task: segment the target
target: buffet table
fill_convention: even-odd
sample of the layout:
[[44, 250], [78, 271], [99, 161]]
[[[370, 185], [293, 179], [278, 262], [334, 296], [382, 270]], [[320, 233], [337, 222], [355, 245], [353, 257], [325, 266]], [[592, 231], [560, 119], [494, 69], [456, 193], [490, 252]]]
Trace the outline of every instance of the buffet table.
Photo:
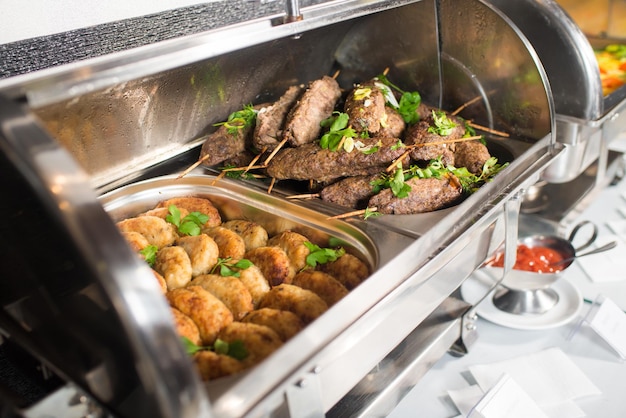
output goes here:
[[[420, 416], [432, 418], [462, 416], [452, 399], [449, 391], [465, 391], [475, 383], [470, 368], [475, 366], [510, 360], [525, 359], [549, 349], [558, 349], [577, 366], [599, 391], [597, 394], [576, 399], [575, 403], [582, 411], [580, 416], [611, 418], [623, 417], [626, 412], [626, 400], [623, 383], [626, 379], [626, 364], [612, 347], [591, 328], [587, 319], [594, 302], [604, 295], [617, 305], [621, 310], [626, 311], [626, 181], [621, 180], [617, 184], [604, 188], [580, 214], [574, 222], [591, 219], [598, 227], [597, 246], [612, 240], [618, 241], [617, 247], [605, 253], [593, 255], [579, 259], [568, 268], [561, 287], [574, 288], [581, 301], [559, 301], [570, 305], [556, 314], [548, 312], [543, 320], [538, 317], [512, 318], [506, 313], [494, 314], [492, 305], [478, 310], [479, 318], [477, 322], [478, 339], [469, 349], [469, 353], [459, 358], [447, 353], [399, 403], [389, 416], [395, 418]], [[487, 299], [482, 304], [491, 305], [491, 300]], [[560, 416], [558, 412], [547, 416]]]

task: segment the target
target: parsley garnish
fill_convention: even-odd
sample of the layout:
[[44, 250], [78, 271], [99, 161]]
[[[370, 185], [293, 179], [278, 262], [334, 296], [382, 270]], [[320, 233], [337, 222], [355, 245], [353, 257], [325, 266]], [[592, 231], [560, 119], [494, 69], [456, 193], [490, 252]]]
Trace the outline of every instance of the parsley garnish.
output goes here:
[[229, 115], [227, 121], [214, 124], [214, 126], [219, 126], [223, 125], [226, 127], [228, 134], [235, 135], [240, 130], [251, 126], [255, 123], [256, 119], [257, 110], [251, 105], [246, 105], [243, 109], [234, 112]]
[[230, 343], [227, 342], [218, 338], [212, 346], [199, 346], [195, 344], [186, 337], [182, 336], [180, 338], [188, 355], [192, 355], [200, 351], [210, 350], [218, 354], [224, 354], [239, 360], [245, 359], [248, 355], [248, 353], [243, 341], [237, 340]]
[[199, 235], [201, 231], [201, 226], [205, 224], [209, 219], [208, 215], [197, 212], [192, 212], [183, 218], [181, 220], [181, 214], [179, 209], [174, 205], [170, 205], [168, 209], [169, 213], [166, 217], [166, 221], [174, 225], [178, 228], [178, 232], [185, 235], [194, 236]]
[[[381, 89], [386, 98], [387, 104], [396, 110], [407, 124], [413, 124], [419, 121], [419, 114], [417, 113], [417, 109], [421, 103], [421, 95], [417, 92], [408, 92], [401, 89], [389, 81], [385, 75], [380, 75], [376, 77], [380, 82], [375, 85]], [[394, 89], [402, 94], [399, 102], [396, 101], [395, 97], [389, 87]]]
[[428, 129], [428, 132], [437, 134], [441, 136], [446, 136], [450, 135], [457, 126], [457, 124], [449, 118], [444, 111], [437, 111], [433, 110], [432, 113], [434, 122], [434, 126], [430, 126]]
[[[331, 117], [328, 118], [321, 122], [321, 126], [329, 129], [329, 131], [322, 136], [319, 143], [322, 149], [328, 149], [331, 151], [337, 151], [343, 137], [352, 139], [357, 136], [355, 130], [348, 126], [349, 117], [348, 114], [342, 112], [334, 111]], [[354, 144], [353, 141], [348, 144], [348, 148]]]
[[322, 248], [308, 241], [305, 241], [304, 244], [310, 251], [306, 258], [306, 264], [311, 267], [315, 267], [319, 264], [324, 264], [335, 260], [345, 254], [345, 249], [341, 247], [337, 249], [327, 248]]
[[219, 269], [220, 275], [226, 277], [232, 276], [235, 277], [240, 277], [239, 271], [233, 269], [235, 268], [243, 270], [248, 268], [254, 264], [251, 261], [246, 259], [242, 259], [232, 263], [232, 257], [227, 258], [218, 258], [217, 264], [212, 268], [211, 272], [212, 274]]
[[367, 207], [363, 215], [364, 220], [366, 220], [371, 217], [374, 218], [382, 215], [381, 213], [371, 208]]
[[156, 255], [158, 251], [158, 247], [154, 245], [149, 245], [138, 252], [143, 256], [145, 261], [147, 262], [149, 266], [153, 266], [156, 260]]
[[[243, 179], [250, 180], [255, 178], [253, 174], [248, 171], [244, 170], [246, 169], [242, 169], [240, 170], [231, 170], [225, 171], [225, 176], [229, 178], [236, 179]], [[237, 168], [233, 165], [227, 165], [223, 169]]]
[[423, 178], [441, 178], [452, 174], [457, 177], [465, 193], [473, 193], [483, 184], [489, 181], [499, 172], [509, 164], [497, 164], [497, 157], [491, 157], [484, 164], [480, 175], [475, 175], [468, 171], [466, 167], [457, 168], [452, 166], [445, 166], [440, 158], [433, 160], [424, 168], [414, 165], [410, 166], [407, 170], [402, 170], [399, 166], [393, 176], [384, 175], [370, 183], [373, 188], [373, 192], [377, 193], [386, 188], [390, 188], [395, 197], [402, 198], [407, 196], [411, 189], [406, 181], [414, 177]]

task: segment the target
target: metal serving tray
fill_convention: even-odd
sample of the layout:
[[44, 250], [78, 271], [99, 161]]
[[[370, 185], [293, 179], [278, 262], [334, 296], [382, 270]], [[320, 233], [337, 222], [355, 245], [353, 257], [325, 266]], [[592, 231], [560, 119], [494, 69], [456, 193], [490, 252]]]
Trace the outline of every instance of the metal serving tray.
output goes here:
[[[561, 150], [554, 141], [554, 111], [548, 79], [530, 43], [505, 14], [486, 2], [461, 0], [393, 1], [334, 1], [302, 10], [302, 20], [285, 23], [282, 16], [256, 20], [92, 60], [0, 81], [2, 173], [12, 186], [3, 185], [1, 244], [12, 263], [2, 263], [3, 286], [0, 326], [67, 381], [73, 382], [105, 409], [121, 416], [224, 417], [288, 415], [324, 416], [384, 359], [396, 358], [408, 365], [410, 353], [390, 355], [410, 335], [420, 335], [420, 324], [442, 310], [454, 291], [503, 241], [515, 238], [520, 194], [538, 180], [543, 171]], [[510, 133], [509, 137], [490, 138], [512, 157], [508, 168], [456, 207], [428, 216], [410, 215], [369, 220], [321, 221], [342, 210], [319, 201], [288, 202], [280, 188], [268, 196], [262, 184], [224, 181], [221, 193], [241, 196], [248, 210], [258, 206], [269, 211], [294, 208], [293, 217], [334, 232], [356, 238], [354, 245], [370, 257], [375, 269], [369, 279], [280, 350], [241, 378], [233, 379], [219, 393], [207, 392], [194, 374], [177, 339], [156, 286], [139, 287], [127, 277], [151, 273], [129, 249], [98, 197], [144, 178], [150, 180], [158, 171], [173, 175], [194, 161], [205, 134], [243, 104], [275, 99], [292, 83], [303, 83], [340, 69], [339, 82], [345, 88], [381, 73], [386, 67], [396, 84], [419, 91], [424, 102], [450, 110], [480, 98], [460, 115], [486, 127]], [[28, 262], [32, 249], [61, 256], [50, 265]], [[414, 353], [422, 365], [433, 361]], [[22, 234], [23, 229], [41, 231], [37, 234]], [[192, 175], [210, 174], [200, 169]]]

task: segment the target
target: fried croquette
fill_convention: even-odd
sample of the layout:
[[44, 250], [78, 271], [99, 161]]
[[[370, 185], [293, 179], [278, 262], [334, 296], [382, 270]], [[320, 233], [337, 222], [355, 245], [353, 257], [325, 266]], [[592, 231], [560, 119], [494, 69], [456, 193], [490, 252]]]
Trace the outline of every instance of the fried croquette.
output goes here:
[[324, 272], [308, 269], [300, 272], [294, 277], [292, 284], [308, 290], [312, 291], [322, 298], [326, 302], [329, 307], [333, 305], [349, 293], [345, 286], [332, 276]]
[[197, 236], [184, 236], [177, 239], [175, 244], [183, 248], [189, 257], [192, 269], [192, 276], [197, 276], [203, 274], [209, 273], [213, 267], [217, 264], [219, 253], [218, 247], [214, 240], [205, 234], [195, 235]]
[[178, 246], [172, 246], [160, 249], [157, 253], [154, 265], [154, 269], [163, 276], [167, 284], [168, 291], [178, 288], [186, 286], [192, 278], [192, 266], [189, 257], [184, 249]]
[[175, 328], [179, 335], [185, 337], [194, 344], [200, 346], [202, 343], [198, 327], [190, 317], [186, 315], [176, 308], [170, 307], [171, 312], [173, 316]]
[[174, 226], [163, 219], [155, 216], [139, 216], [137, 217], [129, 218], [118, 222], [117, 226], [122, 233], [131, 232], [137, 232], [146, 238], [150, 245], [154, 245], [159, 248], [159, 249], [173, 244], [178, 235]]
[[368, 265], [352, 254], [346, 253], [334, 261], [318, 265], [318, 269], [331, 275], [345, 286], [349, 290], [353, 289], [369, 276], [369, 270]]
[[217, 209], [209, 199], [198, 197], [176, 197], [160, 202], [157, 206], [157, 208], [169, 208], [170, 205], [175, 205], [180, 210], [181, 208], [187, 210], [189, 213], [196, 212], [207, 215], [209, 218], [203, 227], [213, 227], [221, 224], [221, 217]]
[[190, 317], [198, 327], [203, 345], [211, 345], [215, 340], [220, 330], [234, 321], [231, 311], [216, 297], [206, 290], [199, 286], [189, 286], [184, 288], [180, 288], [169, 291], [166, 295], [170, 305], [178, 309], [183, 313]]
[[279, 247], [271, 246], [257, 248], [249, 251], [245, 254], [245, 258], [249, 260], [260, 269], [270, 286], [276, 286], [285, 283], [290, 284], [296, 272], [286, 252]]
[[270, 308], [263, 308], [249, 312], [241, 321], [267, 326], [273, 329], [280, 337], [283, 341], [287, 341], [304, 328], [304, 324], [300, 318], [294, 313], [289, 311]]
[[240, 260], [243, 258], [246, 251], [245, 247], [245, 243], [242, 237], [235, 232], [229, 229], [219, 226], [205, 229], [202, 231], [213, 239], [219, 248], [219, 257], [224, 259], [229, 258], [233, 260]]
[[271, 308], [290, 311], [297, 315], [303, 322], [306, 326], [321, 315], [328, 309], [328, 305], [318, 295], [311, 291], [291, 284], [282, 284], [272, 288], [265, 296], [259, 305], [259, 308]]
[[254, 222], [243, 220], [230, 220], [221, 224], [222, 227], [229, 229], [241, 236], [244, 240], [246, 251], [267, 245], [268, 237], [267, 231], [260, 225]]
[[247, 352], [247, 356], [241, 361], [247, 368], [257, 364], [271, 354], [283, 344], [283, 342], [279, 335], [272, 329], [266, 326], [252, 323], [237, 322], [233, 322], [220, 330], [218, 338], [229, 343], [240, 341], [242, 342]]
[[284, 250], [296, 271], [300, 270], [306, 266], [306, 257], [310, 254], [310, 250], [306, 247], [304, 243], [309, 241], [308, 238], [301, 234], [291, 231], [285, 231], [268, 239], [268, 246], [276, 246]]
[[194, 353], [193, 360], [200, 375], [203, 381], [207, 381], [234, 374], [243, 370], [245, 367], [244, 363], [234, 358], [224, 354], [218, 354], [212, 351], [206, 350], [205, 350]]
[[200, 286], [215, 296], [226, 305], [233, 315], [234, 320], [239, 320], [254, 308], [252, 301], [252, 297], [246, 287], [237, 277], [231, 276], [222, 276], [214, 274], [207, 274], [195, 277], [189, 284], [191, 286]]

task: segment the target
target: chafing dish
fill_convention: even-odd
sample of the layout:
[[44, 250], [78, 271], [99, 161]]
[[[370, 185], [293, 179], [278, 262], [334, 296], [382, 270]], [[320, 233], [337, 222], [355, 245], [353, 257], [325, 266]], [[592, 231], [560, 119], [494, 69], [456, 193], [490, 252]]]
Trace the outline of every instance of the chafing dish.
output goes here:
[[[0, 328], [97, 407], [118, 416], [191, 417], [366, 415], [388, 412], [389, 403], [417, 381], [433, 361], [452, 347], [468, 343], [473, 324], [464, 315], [470, 308], [454, 295], [459, 286], [502, 242], [516, 243], [520, 193], [535, 182], [563, 149], [555, 143], [553, 97], [546, 73], [531, 44], [506, 15], [488, 2], [474, 1], [335, 1], [299, 9], [295, 20], [279, 14], [0, 81], [3, 194], [2, 202], [3, 288]], [[205, 133], [243, 104], [275, 99], [293, 82], [305, 82], [339, 70], [338, 80], [344, 88], [382, 72], [387, 67], [396, 84], [419, 91], [425, 102], [450, 110], [472, 101], [460, 115], [489, 128], [509, 133], [507, 138], [486, 134], [492, 150], [511, 164], [494, 179], [456, 207], [428, 214], [388, 216], [365, 221], [352, 219], [324, 226], [347, 224], [373, 259], [374, 273], [343, 301], [252, 371], [208, 389], [200, 382], [176, 337], [163, 300], [154, 288], [127, 280], [129, 275], [147, 275], [145, 266], [128, 249], [106, 209], [109, 198], [120, 190], [163, 175], [175, 175], [195, 161]], [[319, 201], [287, 202], [288, 188], [279, 185], [269, 196], [264, 183], [223, 181], [219, 190], [247, 197], [249, 207], [293, 208], [290, 216], [302, 223], [309, 215], [318, 220], [342, 212]], [[64, 387], [29, 410], [34, 413], [67, 396]], [[402, 369], [402, 374], [383, 372], [383, 364]], [[191, 176], [215, 175], [199, 167]], [[33, 263], [32, 252], [49, 255]]]

